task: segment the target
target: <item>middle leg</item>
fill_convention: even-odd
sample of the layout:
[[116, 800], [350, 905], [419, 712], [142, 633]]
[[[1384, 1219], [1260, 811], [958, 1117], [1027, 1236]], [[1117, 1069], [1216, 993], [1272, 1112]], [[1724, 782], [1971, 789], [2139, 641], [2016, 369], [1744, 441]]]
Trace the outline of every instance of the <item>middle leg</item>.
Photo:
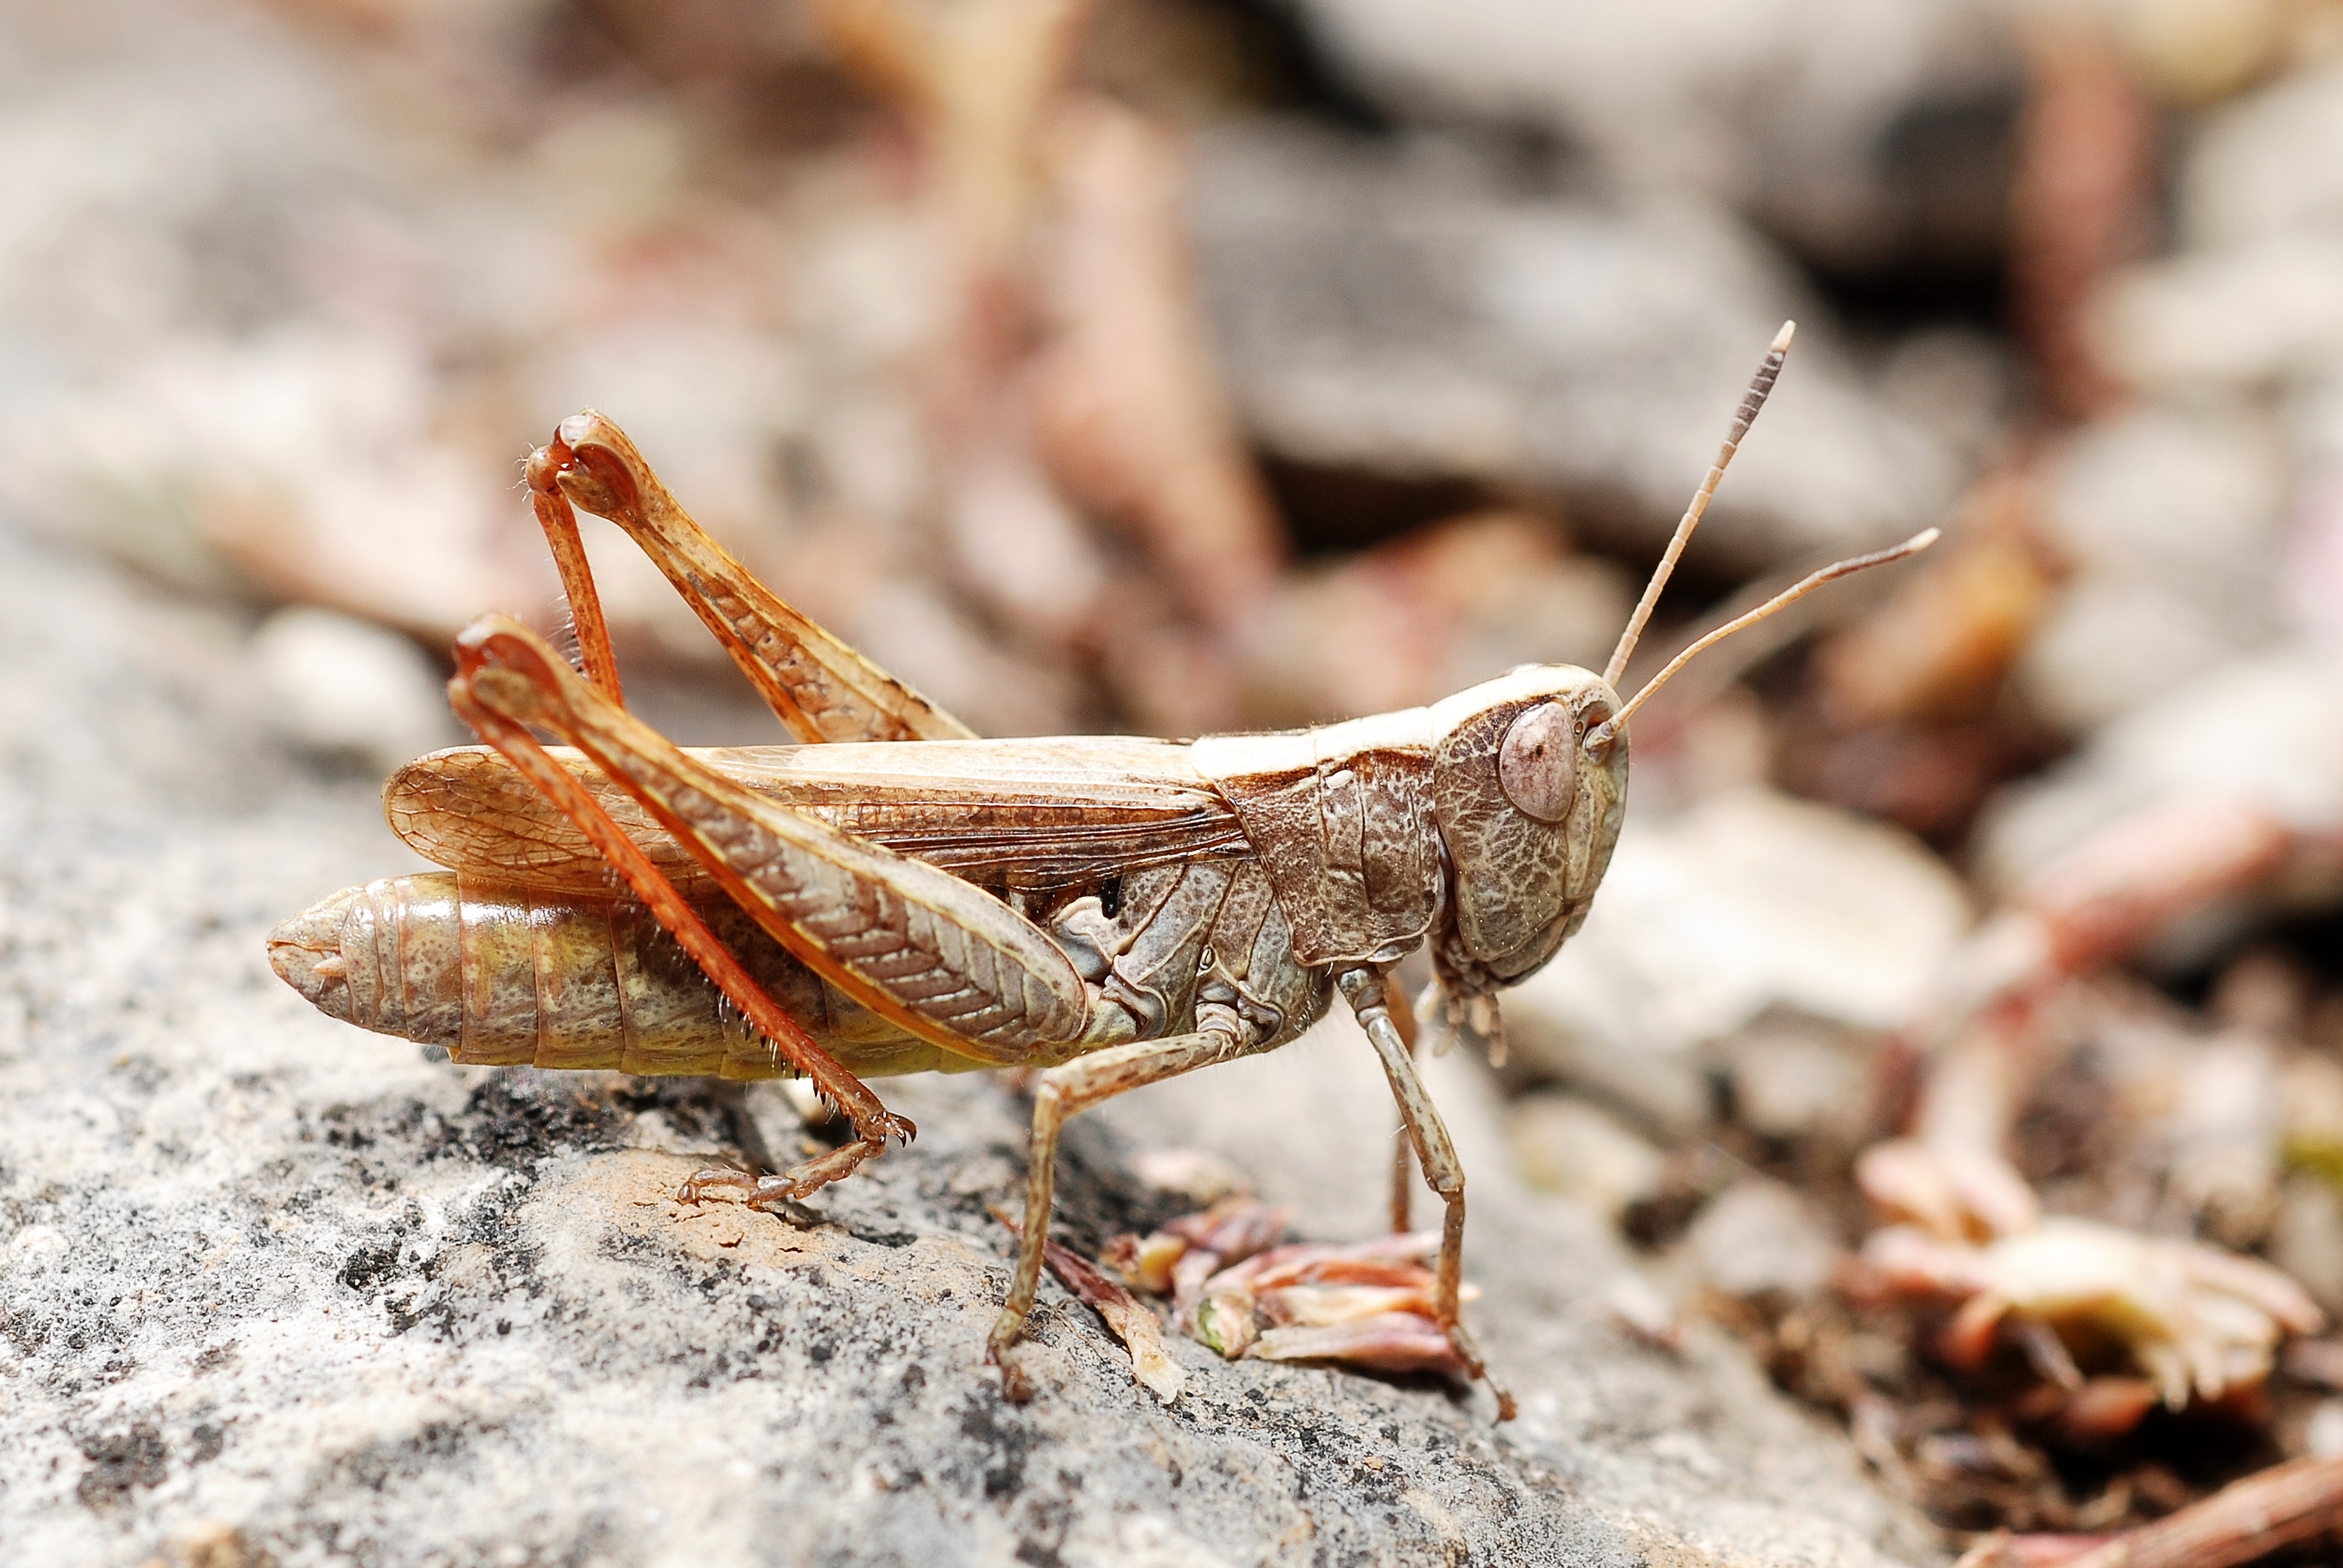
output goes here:
[[1022, 1332], [1038, 1288], [1053, 1200], [1058, 1141], [1064, 1123], [1073, 1116], [1122, 1092], [1243, 1055], [1258, 1044], [1258, 1033], [1228, 1010], [1201, 1007], [1198, 1031], [1167, 1040], [1133, 1042], [1092, 1053], [1041, 1073], [1035, 1093], [1027, 1198], [1018, 1259], [1001, 1313], [989, 1337], [986, 1358], [1001, 1369], [1004, 1395], [1020, 1404], [1031, 1396], [1031, 1386], [1008, 1353]]
[[[1412, 1231], [1412, 1200], [1416, 1174], [1412, 1160], [1411, 1140], [1405, 1117], [1394, 1134], [1390, 1177], [1389, 1200], [1392, 1233], [1401, 1234]], [[1412, 1008], [1403, 1005], [1389, 1013], [1407, 1053], [1413, 1058], [1418, 1048], [1418, 1035]], [[1390, 968], [1383, 970], [1384, 983], [1388, 989], [1394, 980]]]

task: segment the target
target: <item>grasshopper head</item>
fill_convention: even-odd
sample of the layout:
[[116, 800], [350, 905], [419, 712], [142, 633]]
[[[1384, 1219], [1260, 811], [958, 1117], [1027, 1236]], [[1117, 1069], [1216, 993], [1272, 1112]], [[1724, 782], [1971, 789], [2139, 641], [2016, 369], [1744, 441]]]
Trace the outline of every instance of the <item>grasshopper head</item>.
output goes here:
[[1628, 760], [1625, 719], [1657, 683], [1624, 705], [1615, 690], [1653, 607], [1738, 446], [1775, 384], [1795, 329], [1786, 322], [1768, 348], [1719, 450], [1601, 675], [1574, 666], [1527, 666], [1435, 705], [1434, 811], [1450, 858], [1450, 916], [1432, 945], [1449, 1027], [1468, 1023], [1501, 1050], [1492, 993], [1536, 971], [1582, 924], [1608, 864], [1624, 820]]
[[1572, 666], [1532, 666], [1465, 690], [1434, 706], [1433, 794], [1434, 815], [1448, 855], [1451, 917], [1435, 947], [1450, 987], [1481, 993], [1515, 982], [1541, 967], [1579, 926], [1604, 874], [1624, 819], [1629, 749], [1624, 731], [1601, 729], [1621, 708], [1613, 686], [1592, 671]]
[[1696, 654], [1839, 577], [1907, 558], [1935, 543], [1936, 529], [1926, 529], [1903, 544], [1837, 562], [1811, 574], [1758, 607], [1692, 643], [1623, 704], [1616, 689], [1657, 599], [1731, 460], [1776, 381], [1795, 327], [1786, 322], [1768, 349], [1719, 449], [1601, 675], [1573, 666], [1524, 667], [1434, 706], [1433, 807], [1449, 858], [1449, 919], [1433, 933], [1433, 952], [1446, 1029], [1469, 1028], [1501, 1050], [1493, 993], [1540, 969], [1583, 922], [1609, 862], [1624, 817], [1630, 716]]

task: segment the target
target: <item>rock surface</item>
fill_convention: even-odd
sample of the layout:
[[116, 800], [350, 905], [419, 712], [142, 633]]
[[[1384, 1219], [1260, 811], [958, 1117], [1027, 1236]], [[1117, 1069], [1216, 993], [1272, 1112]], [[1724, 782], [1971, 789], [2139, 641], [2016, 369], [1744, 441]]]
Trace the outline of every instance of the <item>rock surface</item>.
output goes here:
[[[1598, 1305], [1629, 1261], [1589, 1224], [1508, 1187], [1486, 1081], [1452, 1059], [1433, 1079], [1473, 1173], [1475, 1316], [1524, 1413], [1498, 1428], [1485, 1395], [1214, 1357], [1179, 1340], [1190, 1391], [1168, 1409], [1140, 1390], [1095, 1318], [1050, 1286], [1030, 1353], [1041, 1397], [1011, 1409], [978, 1356], [1005, 1276], [1005, 1240], [984, 1206], [1011, 1192], [1022, 1157], [1018, 1101], [976, 1076], [890, 1086], [923, 1133], [792, 1220], [671, 1201], [678, 1179], [711, 1152], [801, 1136], [778, 1088], [730, 1099], [700, 1084], [458, 1070], [312, 1014], [265, 969], [262, 932], [322, 890], [407, 864], [375, 819], [370, 778], [322, 772], [277, 748], [248, 697], [246, 628], [0, 535], [0, 1532], [15, 1561], [88, 1563], [1916, 1563], [1938, 1560], [1926, 1531], [1871, 1486], [1839, 1435], [1783, 1402], [1738, 1352], [1695, 1329], [1677, 1357], [1638, 1345]], [[1237, 1162], [1318, 1235], [1367, 1234], [1377, 1223], [1392, 1111], [1356, 1038], [1332, 1029], [1273, 1058], [1158, 1091], [1077, 1125], [1064, 1181], [1064, 1233], [1082, 1243], [1163, 1210], [1121, 1158], [1141, 1148], [1202, 1147]]]
[[1595, 904], [1578, 936], [1506, 999], [1511, 1043], [1543, 1071], [1606, 1094], [1656, 1126], [1688, 1133], [1709, 1114], [1712, 1065], [1700, 1051], [1776, 1010], [1827, 1026], [1883, 1030], [1909, 1021], [1970, 923], [1970, 911], [1960, 881], [1929, 851], [1897, 829], [1756, 786], [1716, 796], [1672, 820], [1629, 818]]
[[1653, 202], [1633, 211], [1508, 189], [1500, 171], [1463, 145], [1435, 140], [1371, 142], [1269, 124], [1218, 131], [1200, 143], [1193, 219], [1225, 372], [1252, 439], [1286, 461], [1417, 478], [1463, 478], [1562, 494], [1576, 523], [1658, 549], [1706, 467], [1765, 346], [1785, 317], [1807, 316], [1809, 327], [1694, 548], [1755, 569], [1812, 554], [1845, 553], [1899, 538], [1940, 516], [1958, 478], [1956, 459], [1934, 429], [1889, 408], [1833, 353], [1791, 266], [1751, 231], [1699, 206]]
[[2016, 44], [1990, 0], [1669, 0], [1633, 7], [1550, 0], [1459, 0], [1431, 9], [1396, 0], [1299, 0], [1310, 30], [1373, 98], [1404, 120], [1540, 127], [1595, 175], [1621, 187], [1694, 191], [1758, 216], [1808, 254], [1838, 267], [1863, 267], [1923, 255], [1940, 264], [1986, 255], [1998, 239], [2010, 132], [2020, 88]]

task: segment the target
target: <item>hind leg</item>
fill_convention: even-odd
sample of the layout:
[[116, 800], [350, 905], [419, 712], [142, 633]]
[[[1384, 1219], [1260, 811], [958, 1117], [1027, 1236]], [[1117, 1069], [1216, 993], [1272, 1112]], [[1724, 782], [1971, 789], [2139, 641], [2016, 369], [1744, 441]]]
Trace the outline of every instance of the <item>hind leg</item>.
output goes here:
[[[478, 661], [463, 666], [449, 689], [457, 712], [578, 828], [689, 956], [789, 1065], [810, 1080], [819, 1092], [850, 1119], [855, 1141], [759, 1184], [756, 1196], [768, 1202], [804, 1195], [852, 1171], [862, 1161], [882, 1151], [890, 1136], [907, 1141], [917, 1131], [908, 1120], [893, 1115], [863, 1082], [834, 1059], [745, 969], [661, 871], [574, 775], [556, 762], [525, 726], [490, 706], [475, 689]], [[685, 1196], [696, 1197], [697, 1177]]]
[[527, 482], [568, 594], [589, 681], [614, 703], [619, 696], [606, 629], [577, 530], [572, 502], [617, 524], [652, 558], [789, 730], [802, 742], [969, 739], [974, 732], [771, 592], [699, 526], [669, 492], [627, 436], [605, 417], [589, 409], [561, 421], [551, 442], [529, 458]]

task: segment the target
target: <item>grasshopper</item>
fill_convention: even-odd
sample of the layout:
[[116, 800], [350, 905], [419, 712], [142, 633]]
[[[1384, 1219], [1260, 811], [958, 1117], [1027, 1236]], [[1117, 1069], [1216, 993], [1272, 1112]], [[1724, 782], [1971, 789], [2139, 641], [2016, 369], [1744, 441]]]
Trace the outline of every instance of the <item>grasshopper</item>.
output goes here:
[[[384, 791], [393, 830], [450, 873], [405, 876], [340, 891], [278, 928], [268, 940], [276, 970], [325, 1012], [362, 1027], [446, 1047], [456, 1062], [805, 1079], [851, 1128], [843, 1144], [776, 1175], [703, 1170], [684, 1185], [685, 1201], [735, 1188], [759, 1208], [804, 1197], [916, 1131], [864, 1080], [925, 1070], [1035, 1069], [1029, 1182], [1015, 1270], [987, 1350], [1012, 1400], [1031, 1394], [1011, 1352], [1034, 1300], [1051, 1207], [1057, 1140], [1067, 1119], [1122, 1091], [1290, 1042], [1342, 997], [1382, 1063], [1417, 1165], [1446, 1208], [1436, 1275], [1437, 1322], [1474, 1378], [1487, 1374], [1459, 1313], [1465, 1177], [1393, 1008], [1392, 966], [1428, 943], [1434, 978], [1417, 1013], [1444, 1039], [1496, 1037], [1495, 994], [1542, 967], [1584, 920], [1624, 820], [1632, 713], [1694, 653], [1834, 578], [1913, 554], [1936, 536], [1835, 564], [1698, 641], [1624, 704], [1616, 686], [1669, 573], [1779, 373], [1794, 327], [1784, 327], [1604, 670], [1527, 666], [1432, 705], [1305, 730], [1173, 741], [1126, 738], [984, 740], [765, 589], [692, 521], [617, 427], [592, 411], [568, 417], [528, 465], [528, 488], [568, 595], [584, 673], [524, 625], [492, 613], [458, 638], [450, 701], [486, 745], [432, 753], [397, 772]], [[685, 750], [628, 714], [577, 527], [578, 507], [616, 521], [653, 558], [800, 744]]]

